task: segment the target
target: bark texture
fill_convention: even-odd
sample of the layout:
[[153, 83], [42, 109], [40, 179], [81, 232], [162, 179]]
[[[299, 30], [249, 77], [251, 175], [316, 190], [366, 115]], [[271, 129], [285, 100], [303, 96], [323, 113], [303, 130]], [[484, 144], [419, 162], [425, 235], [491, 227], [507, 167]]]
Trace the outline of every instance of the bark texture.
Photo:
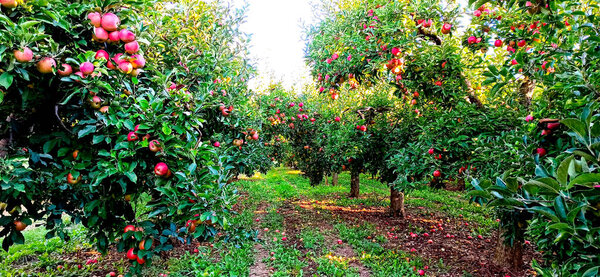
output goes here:
[[351, 186], [350, 197], [353, 198], [358, 197], [360, 192], [360, 172], [356, 170], [352, 171], [351, 172]]

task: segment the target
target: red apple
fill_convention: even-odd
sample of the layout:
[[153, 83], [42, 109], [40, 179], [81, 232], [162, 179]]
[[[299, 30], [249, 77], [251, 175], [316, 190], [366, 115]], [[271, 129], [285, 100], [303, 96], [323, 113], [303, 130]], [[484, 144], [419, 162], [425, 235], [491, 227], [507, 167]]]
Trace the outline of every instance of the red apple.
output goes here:
[[93, 34], [92, 36], [95, 41], [100, 42], [104, 42], [108, 40], [109, 39], [109, 35], [107, 31], [104, 29], [100, 27], [95, 27], [97, 28], [94, 28]]
[[213, 145], [215, 147], [220, 147], [220, 142], [216, 141], [218, 142], [214, 142]]
[[120, 41], [120, 32], [118, 31], [114, 31], [109, 33], [109, 37], [108, 38], [109, 42], [116, 43]]
[[436, 169], [433, 173], [433, 176], [436, 177], [436, 178], [441, 176], [441, 171], [437, 170]]
[[135, 249], [134, 248], [130, 248], [127, 252], [127, 258], [130, 260], [134, 260], [138, 259], [138, 256], [134, 253]]
[[18, 2], [15, 0], [0, 0], [0, 4], [4, 7], [9, 9], [14, 8], [16, 8], [18, 6]]
[[97, 96], [93, 96], [91, 100], [90, 101], [90, 106], [95, 109], [99, 109], [100, 108], [102, 103], [102, 99], [101, 98]]
[[494, 46], [497, 47], [502, 47], [503, 43], [503, 41], [499, 39], [495, 41]]
[[102, 18], [101, 25], [103, 29], [110, 32], [115, 31], [117, 30], [119, 25], [120, 25], [120, 20], [117, 15], [116, 15], [112, 13], [107, 13], [102, 16]]
[[135, 231], [135, 226], [133, 225], [127, 225], [124, 229], [124, 233], [126, 233], [130, 231], [133, 231], [131, 232]]
[[137, 41], [133, 41], [125, 44], [125, 52], [130, 54], [134, 54], [138, 52], [140, 47]]
[[95, 59], [105, 59], [107, 61], [111, 60], [110, 59], [110, 57], [107, 51], [103, 50], [99, 50], [96, 52]]
[[64, 63], [66, 64], [62, 64], [60, 69], [57, 70], [58, 75], [64, 77], [71, 75], [73, 72], [72, 67], [68, 64]]
[[56, 63], [54, 59], [49, 57], [45, 57], [37, 63], [37, 68], [40, 73], [45, 74], [52, 73], [54, 68], [56, 68]]
[[155, 174], [159, 176], [164, 176], [168, 174], [169, 170], [168, 166], [164, 162], [160, 162], [156, 164], [154, 171]]
[[13, 53], [17, 61], [23, 63], [30, 62], [33, 58], [33, 54], [32, 50], [27, 47], [23, 47], [22, 51], [20, 50], [14, 50]]
[[80, 174], [76, 180], [71, 173], [68, 173], [67, 178], [67, 183], [73, 185], [74, 185], [80, 182], [82, 178]]
[[132, 131], [133, 132], [129, 132], [127, 138], [128, 141], [134, 141], [138, 139], [138, 137], [136, 133]]
[[444, 23], [442, 26], [442, 30], [440, 31], [444, 34], [446, 34], [450, 33], [452, 26], [452, 25], [448, 23]]
[[101, 25], [101, 21], [102, 17], [100, 13], [98, 12], [92, 12], [94, 13], [89, 13], [88, 16], [87, 16], [90, 21], [91, 24], [95, 27], [100, 27]]
[[545, 156], [547, 153], [547, 151], [543, 148], [537, 148], [536, 151], [537, 154], [541, 157]]
[[131, 31], [127, 29], [123, 29], [119, 31], [119, 39], [125, 43], [128, 43], [134, 41], [136, 37], [134, 33]]
[[162, 148], [159, 141], [157, 140], [153, 140], [149, 142], [149, 150], [153, 152], [157, 152], [161, 150]]
[[95, 68], [93, 64], [90, 62], [85, 62], [81, 64], [80, 64], [79, 68], [81, 72], [85, 75], [88, 75], [93, 73]]
[[146, 62], [144, 57], [142, 55], [136, 54], [137, 55], [133, 55], [132, 58], [131, 63], [134, 69], [142, 68], [144, 67]]

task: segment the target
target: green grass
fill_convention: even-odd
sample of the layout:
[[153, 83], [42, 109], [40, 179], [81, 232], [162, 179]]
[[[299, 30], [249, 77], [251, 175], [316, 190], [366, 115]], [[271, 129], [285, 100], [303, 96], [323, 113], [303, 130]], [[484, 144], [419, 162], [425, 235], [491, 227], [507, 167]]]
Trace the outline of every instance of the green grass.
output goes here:
[[[361, 175], [361, 198], [348, 198], [350, 178], [348, 173], [339, 174], [339, 185], [333, 185], [312, 187], [299, 171], [276, 167], [267, 174], [244, 178], [236, 183], [243, 196], [240, 205], [244, 208], [230, 218], [231, 227], [228, 231], [234, 238], [231, 243], [216, 241], [213, 248], [205, 246], [199, 247], [199, 253], [187, 253], [180, 257], [157, 261], [143, 271], [150, 277], [167, 272], [172, 276], [248, 276], [251, 265], [256, 264], [254, 247], [256, 243], [252, 226], [269, 229], [261, 243], [269, 255], [263, 261], [271, 270], [272, 276], [301, 276], [309, 270], [320, 276], [359, 276], [358, 269], [350, 264], [352, 259], [356, 259], [369, 270], [372, 276], [416, 276], [413, 268], [421, 268], [425, 263], [416, 255], [386, 248], [387, 238], [377, 234], [374, 226], [367, 222], [356, 222], [350, 225], [338, 218], [326, 206], [335, 206], [362, 208], [386, 208], [389, 204], [389, 187], [366, 175]], [[92, 266], [77, 269], [75, 262], [82, 263], [86, 261], [73, 261], [67, 265], [61, 258], [80, 250], [93, 248], [85, 239], [86, 234], [83, 227], [74, 225], [71, 229], [72, 241], [64, 242], [57, 238], [45, 240], [46, 229], [38, 227], [24, 231], [25, 244], [12, 246], [9, 252], [0, 250], [0, 276], [89, 276]], [[432, 189], [422, 185], [406, 195], [406, 209], [416, 216], [428, 217], [433, 213], [436, 217], [470, 224], [469, 228], [473, 234], [489, 234], [498, 226], [490, 209], [471, 203], [463, 197], [464, 193]], [[293, 212], [300, 225], [293, 243], [282, 241], [286, 218], [280, 211], [289, 206], [288, 212]], [[338, 238], [353, 249], [355, 258], [339, 257], [335, 254], [339, 246], [328, 240]], [[326, 221], [332, 228], [322, 229], [310, 224], [314, 220]], [[296, 204], [296, 200], [311, 204], [314, 210], [308, 212]], [[416, 225], [409, 224], [406, 230], [418, 233], [426, 231]], [[124, 263], [118, 262], [108, 266], [125, 273]], [[426, 261], [440, 264], [436, 267], [443, 271], [444, 265], [441, 261]], [[57, 265], [64, 265], [65, 269], [58, 271]]]

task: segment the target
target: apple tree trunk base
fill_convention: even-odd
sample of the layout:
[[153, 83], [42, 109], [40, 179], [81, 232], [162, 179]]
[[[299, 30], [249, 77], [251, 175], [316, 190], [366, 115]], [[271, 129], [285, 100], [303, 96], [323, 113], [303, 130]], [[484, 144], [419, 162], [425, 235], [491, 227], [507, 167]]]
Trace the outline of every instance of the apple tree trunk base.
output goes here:
[[360, 189], [360, 173], [357, 171], [351, 171], [351, 184], [350, 197], [353, 198], [359, 197]]
[[505, 238], [503, 234], [503, 230], [500, 230], [498, 237], [497, 245], [495, 250], [494, 261], [498, 266], [511, 268], [512, 269], [520, 269], [523, 264], [523, 248], [521, 242], [515, 242], [512, 246], [505, 243]]
[[404, 201], [404, 193], [403, 193], [396, 189], [392, 187], [391, 186], [390, 193], [390, 215], [393, 217], [397, 217], [404, 218], [405, 214]]

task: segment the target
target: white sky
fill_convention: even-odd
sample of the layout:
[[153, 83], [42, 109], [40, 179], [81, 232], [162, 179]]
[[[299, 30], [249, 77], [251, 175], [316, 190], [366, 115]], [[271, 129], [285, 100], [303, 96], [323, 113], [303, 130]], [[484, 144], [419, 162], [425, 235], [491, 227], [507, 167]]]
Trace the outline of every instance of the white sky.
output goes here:
[[270, 79], [274, 81], [282, 81], [285, 87], [289, 88], [294, 87], [299, 88], [303, 83], [310, 82], [309, 69], [305, 66], [304, 55], [304, 48], [306, 44], [304, 40], [303, 24], [313, 24], [315, 21], [309, 0], [231, 0], [234, 6], [240, 8], [249, 2], [248, 10], [246, 10], [246, 22], [241, 26], [241, 30], [252, 35], [251, 47], [250, 51], [258, 71], [258, 77], [250, 82], [250, 87], [254, 89], [269, 83]]

